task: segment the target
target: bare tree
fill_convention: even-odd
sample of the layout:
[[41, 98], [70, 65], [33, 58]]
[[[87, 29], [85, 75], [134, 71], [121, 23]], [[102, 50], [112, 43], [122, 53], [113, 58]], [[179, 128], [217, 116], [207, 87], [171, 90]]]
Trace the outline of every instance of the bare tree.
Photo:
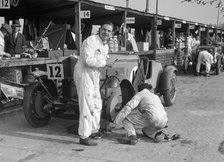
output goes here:
[[205, 5], [209, 4], [212, 5], [216, 5], [217, 8], [220, 8], [220, 11], [223, 12], [224, 12], [224, 6], [222, 2], [222, 0], [181, 0], [181, 2], [187, 2], [196, 3], [201, 5]]

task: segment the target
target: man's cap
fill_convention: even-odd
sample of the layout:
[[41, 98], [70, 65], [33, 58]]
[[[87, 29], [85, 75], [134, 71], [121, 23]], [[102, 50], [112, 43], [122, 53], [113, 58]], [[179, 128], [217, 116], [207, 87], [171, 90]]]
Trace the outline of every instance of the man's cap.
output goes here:
[[12, 27], [11, 29], [10, 25], [6, 24], [2, 24], [1, 28], [5, 29], [10, 35], [12, 32]]
[[16, 19], [12, 21], [12, 25], [10, 26], [15, 27], [21, 27], [19, 19]]

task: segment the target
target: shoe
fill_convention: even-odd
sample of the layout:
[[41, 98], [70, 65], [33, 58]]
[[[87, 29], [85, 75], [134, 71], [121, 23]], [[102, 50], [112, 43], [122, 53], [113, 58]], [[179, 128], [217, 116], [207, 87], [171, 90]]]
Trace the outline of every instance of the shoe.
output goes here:
[[89, 137], [92, 139], [101, 139], [103, 137], [103, 133], [99, 132], [95, 133], [92, 133]]
[[210, 77], [210, 74], [209, 73], [205, 73], [205, 77]]
[[83, 145], [90, 146], [97, 146], [97, 143], [92, 141], [90, 138], [86, 138], [84, 139], [80, 138], [79, 143]]
[[124, 144], [136, 145], [138, 141], [137, 137], [134, 135], [132, 135], [126, 138], [119, 138], [117, 139], [119, 143]]
[[197, 73], [196, 71], [196, 76], [200, 76], [198, 71]]

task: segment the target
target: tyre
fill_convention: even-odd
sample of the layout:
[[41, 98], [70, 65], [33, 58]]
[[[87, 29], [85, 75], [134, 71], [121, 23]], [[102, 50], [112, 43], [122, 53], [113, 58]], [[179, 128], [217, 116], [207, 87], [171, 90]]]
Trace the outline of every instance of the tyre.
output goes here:
[[164, 78], [168, 80], [164, 81], [168, 83], [168, 89], [164, 91], [163, 96], [165, 104], [165, 106], [169, 106], [173, 105], [176, 99], [177, 92], [176, 91], [177, 88], [176, 87], [177, 85], [176, 84], [177, 82], [176, 75], [173, 71], [172, 73], [173, 74], [168, 76], [172, 76]]
[[189, 67], [189, 60], [190, 59], [186, 58], [185, 57], [183, 66], [184, 70], [185, 75], [188, 71]]
[[220, 74], [221, 66], [221, 61], [222, 60], [218, 59], [216, 64], [216, 68], [215, 71], [216, 75], [219, 75]]
[[47, 94], [43, 88], [40, 84], [41, 83], [31, 83], [26, 89], [25, 94], [24, 92], [23, 109], [25, 117], [29, 124], [33, 127], [41, 127], [47, 125], [51, 119], [51, 117], [50, 113], [44, 111], [43, 109], [46, 104], [47, 106], [47, 102], [43, 99]]
[[119, 89], [115, 91], [110, 97], [107, 103], [106, 110], [107, 119], [112, 122], [114, 121], [117, 115], [121, 109], [122, 107], [122, 97], [121, 90]]

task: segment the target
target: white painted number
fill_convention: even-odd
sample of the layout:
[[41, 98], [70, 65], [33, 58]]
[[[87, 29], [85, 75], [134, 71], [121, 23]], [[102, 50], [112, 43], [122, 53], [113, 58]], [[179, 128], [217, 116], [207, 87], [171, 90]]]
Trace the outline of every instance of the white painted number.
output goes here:
[[3, 9], [10, 9], [10, 0], [0, 0], [0, 8]]
[[48, 79], [64, 79], [64, 77], [63, 64], [47, 64], [47, 69]]

